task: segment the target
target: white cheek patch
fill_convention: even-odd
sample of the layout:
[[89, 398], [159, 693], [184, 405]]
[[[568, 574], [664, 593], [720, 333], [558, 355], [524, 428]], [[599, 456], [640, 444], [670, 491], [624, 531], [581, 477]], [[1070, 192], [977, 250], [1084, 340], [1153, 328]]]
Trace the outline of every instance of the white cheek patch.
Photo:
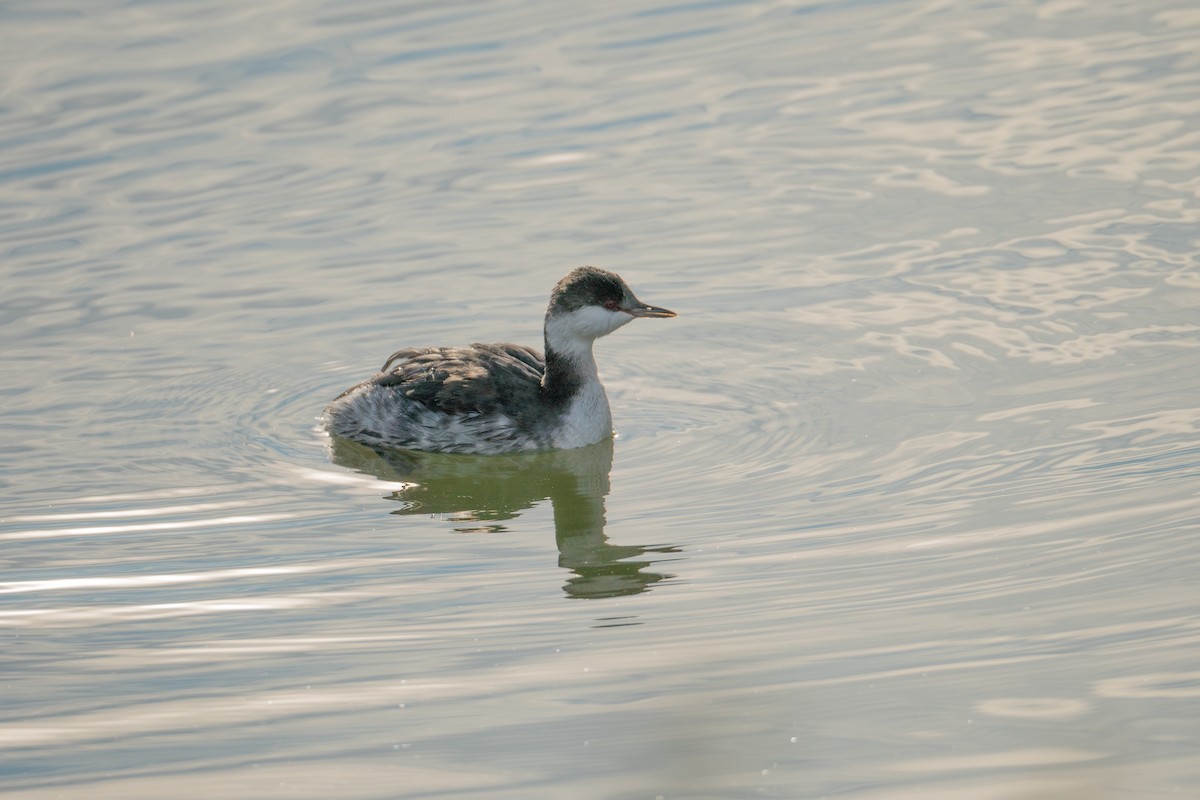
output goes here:
[[571, 312], [566, 317], [567, 325], [579, 335], [585, 338], [598, 338], [612, 332], [631, 321], [634, 317], [622, 311], [613, 311], [597, 306], [587, 306]]

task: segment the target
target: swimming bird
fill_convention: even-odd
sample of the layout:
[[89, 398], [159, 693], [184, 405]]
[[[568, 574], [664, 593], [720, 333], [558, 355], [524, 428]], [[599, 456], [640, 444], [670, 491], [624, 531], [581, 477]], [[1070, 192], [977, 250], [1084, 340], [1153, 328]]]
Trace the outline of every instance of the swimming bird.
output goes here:
[[460, 453], [491, 453], [583, 447], [612, 436], [611, 412], [593, 354], [593, 342], [638, 317], [664, 318], [677, 316], [673, 311], [640, 302], [623, 279], [614, 273], [586, 265], [569, 272], [552, 290], [544, 322], [545, 356], [533, 349], [515, 344], [472, 344], [467, 347], [412, 348], [395, 351], [372, 378], [345, 391], [326, 407], [322, 420], [327, 431], [371, 446]]

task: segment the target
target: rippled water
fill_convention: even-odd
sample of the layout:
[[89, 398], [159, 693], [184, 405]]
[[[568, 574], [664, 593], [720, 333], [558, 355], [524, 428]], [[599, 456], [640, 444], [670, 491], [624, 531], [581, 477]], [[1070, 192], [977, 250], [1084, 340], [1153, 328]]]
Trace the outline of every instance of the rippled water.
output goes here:
[[[415, 4], [277, 2], [13, 3], [0, 7], [0, 330], [6, 379], [0, 385], [0, 620], [6, 645], [0, 677], [0, 797], [674, 798], [1139, 798], [1200, 796], [1200, 444], [1200, 14], [1188, 3], [959, 3]], [[325, 440], [313, 427], [322, 405], [401, 346], [507, 340], [536, 344], [549, 286], [581, 262], [620, 270], [644, 300], [678, 310], [678, 320], [633, 323], [597, 347], [620, 435], [613, 446], [513, 457], [378, 454]]]

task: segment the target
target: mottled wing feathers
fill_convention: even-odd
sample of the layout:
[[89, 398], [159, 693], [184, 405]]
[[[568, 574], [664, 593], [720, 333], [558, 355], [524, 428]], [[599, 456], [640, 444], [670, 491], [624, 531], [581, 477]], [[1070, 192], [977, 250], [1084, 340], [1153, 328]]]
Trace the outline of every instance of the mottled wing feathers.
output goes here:
[[411, 348], [397, 351], [388, 358], [383, 368], [371, 381], [381, 386], [395, 387], [408, 398], [433, 410], [449, 414], [491, 413], [499, 409], [537, 409], [539, 385], [545, 367], [541, 355], [527, 347], [511, 344], [477, 344], [463, 348]]
[[488, 345], [473, 343], [472, 348], [494, 348], [503, 352], [507, 355], [522, 362], [535, 372], [539, 381], [543, 375], [545, 364], [542, 354], [526, 346], [507, 343]]

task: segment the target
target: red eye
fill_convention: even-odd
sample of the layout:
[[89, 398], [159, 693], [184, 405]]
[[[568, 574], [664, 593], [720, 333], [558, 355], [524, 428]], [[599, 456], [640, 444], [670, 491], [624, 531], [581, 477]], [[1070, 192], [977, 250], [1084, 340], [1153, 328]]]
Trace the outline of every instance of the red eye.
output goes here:
[[608, 310], [612, 311], [616, 311], [620, 308], [618, 300], [606, 300], [603, 305]]

